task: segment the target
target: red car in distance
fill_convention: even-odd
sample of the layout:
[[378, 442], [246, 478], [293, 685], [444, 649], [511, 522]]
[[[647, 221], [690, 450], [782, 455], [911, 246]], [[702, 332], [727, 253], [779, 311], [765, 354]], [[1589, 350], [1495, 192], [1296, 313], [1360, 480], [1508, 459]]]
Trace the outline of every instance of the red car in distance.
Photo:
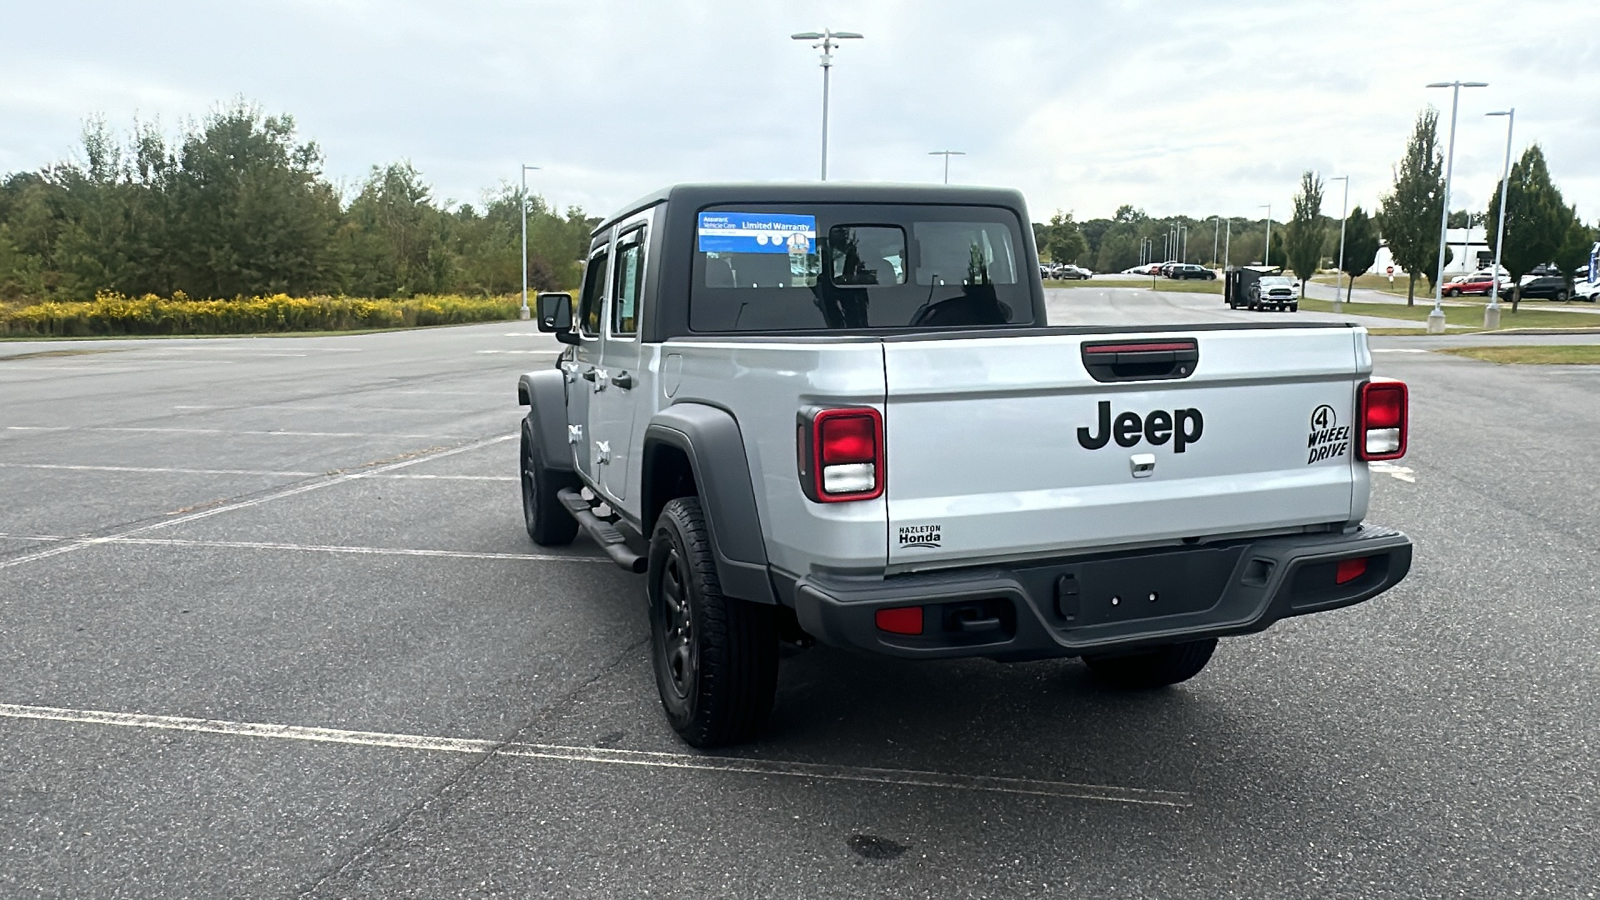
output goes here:
[[1486, 274], [1478, 274], [1457, 276], [1443, 287], [1442, 295], [1451, 297], [1469, 294], [1488, 295], [1492, 291], [1494, 284], [1494, 276]]

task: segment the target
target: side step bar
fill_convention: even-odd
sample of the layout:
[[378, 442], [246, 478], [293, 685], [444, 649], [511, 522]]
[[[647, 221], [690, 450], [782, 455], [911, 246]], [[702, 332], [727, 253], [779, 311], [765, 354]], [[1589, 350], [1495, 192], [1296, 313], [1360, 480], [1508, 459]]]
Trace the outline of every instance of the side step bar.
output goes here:
[[595, 515], [590, 505], [577, 490], [566, 488], [558, 491], [557, 497], [582, 528], [602, 549], [611, 559], [624, 569], [634, 573], [643, 573], [647, 570], [648, 558], [634, 553], [628, 548], [624, 535], [614, 526]]

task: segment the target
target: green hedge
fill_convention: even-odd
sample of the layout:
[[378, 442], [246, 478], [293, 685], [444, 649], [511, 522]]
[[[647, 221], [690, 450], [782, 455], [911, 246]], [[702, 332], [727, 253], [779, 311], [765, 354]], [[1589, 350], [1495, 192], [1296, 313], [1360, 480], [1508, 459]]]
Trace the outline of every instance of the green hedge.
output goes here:
[[368, 299], [341, 297], [292, 297], [280, 295], [224, 300], [192, 300], [180, 295], [168, 299], [150, 295], [133, 299], [116, 294], [101, 294], [94, 301], [40, 303], [17, 307], [0, 307], [0, 335], [73, 337], [128, 335], [207, 335], [395, 328], [517, 319], [520, 303], [519, 297], [422, 296], [405, 299]]

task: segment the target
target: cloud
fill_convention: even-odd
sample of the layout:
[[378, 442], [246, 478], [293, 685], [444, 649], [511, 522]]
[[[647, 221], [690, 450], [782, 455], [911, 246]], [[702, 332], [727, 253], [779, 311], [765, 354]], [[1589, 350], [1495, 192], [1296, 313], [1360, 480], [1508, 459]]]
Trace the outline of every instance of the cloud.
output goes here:
[[868, 35], [838, 49], [833, 73], [830, 176], [860, 180], [937, 181], [943, 164], [929, 149], [965, 150], [951, 165], [952, 180], [1018, 186], [1040, 219], [1058, 206], [1086, 217], [1109, 214], [1122, 202], [1163, 213], [1254, 215], [1262, 202], [1286, 210], [1302, 169], [1351, 175], [1351, 202], [1371, 208], [1389, 184], [1416, 112], [1428, 103], [1448, 107], [1448, 95], [1422, 85], [1453, 77], [1485, 79], [1492, 87], [1462, 95], [1453, 206], [1484, 206], [1500, 173], [1504, 121], [1481, 116], [1491, 108], [1518, 106], [1517, 147], [1540, 141], [1563, 192], [1593, 217], [1600, 204], [1600, 6], [1581, 0], [1522, 3], [1518, 20], [1552, 27], [1471, 27], [1504, 19], [1503, 4], [1469, 0], [1443, 5], [1382, 2], [1024, 2], [973, 4], [942, 0], [806, 3], [456, 0], [305, 0], [227, 4], [157, 0], [135, 5], [66, 0], [10, 13], [0, 70], [0, 169], [35, 168], [71, 153], [83, 118], [101, 112], [115, 125], [131, 124], [134, 113], [175, 125], [237, 95], [295, 115], [303, 134], [324, 146], [330, 175], [354, 181], [373, 164], [408, 158], [434, 183], [436, 196], [470, 201], [530, 163], [545, 167], [530, 180], [555, 203], [605, 211], [676, 180], [814, 179], [818, 160], [821, 76], [816, 52], [788, 34], [830, 26]]

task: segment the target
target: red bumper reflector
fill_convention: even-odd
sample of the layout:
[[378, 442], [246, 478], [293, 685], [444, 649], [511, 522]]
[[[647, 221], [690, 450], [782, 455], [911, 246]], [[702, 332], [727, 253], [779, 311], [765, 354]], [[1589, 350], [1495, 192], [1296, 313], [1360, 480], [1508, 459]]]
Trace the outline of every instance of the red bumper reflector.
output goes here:
[[1364, 575], [1367, 571], [1369, 558], [1355, 558], [1338, 561], [1336, 569], [1336, 584], [1346, 584]]
[[895, 634], [910, 635], [919, 635], [923, 633], [923, 608], [919, 606], [878, 609], [875, 614], [876, 625], [881, 630]]

